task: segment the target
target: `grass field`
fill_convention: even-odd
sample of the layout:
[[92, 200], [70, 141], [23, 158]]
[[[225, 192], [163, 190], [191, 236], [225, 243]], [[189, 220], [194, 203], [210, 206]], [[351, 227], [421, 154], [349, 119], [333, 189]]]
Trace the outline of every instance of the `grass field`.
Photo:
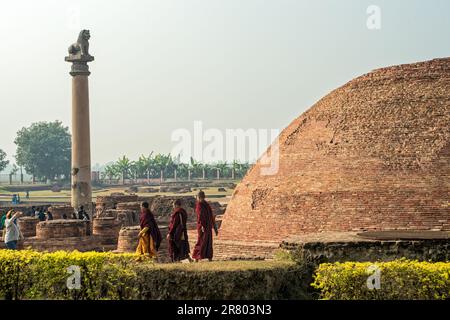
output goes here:
[[[55, 192], [48, 190], [30, 191], [30, 199], [25, 199], [25, 192], [10, 192], [1, 187], [0, 188], [0, 201], [5, 202], [10, 202], [13, 194], [19, 194], [21, 198], [21, 203], [44, 202], [59, 202], [64, 203], [70, 201], [71, 192], [67, 190], [63, 190], [59, 192]], [[206, 194], [208, 198], [214, 201], [218, 201], [223, 203], [227, 203], [233, 191], [234, 190], [226, 188], [226, 192], [218, 192], [216, 187], [212, 187], [208, 188], [201, 188]], [[93, 201], [95, 202], [96, 197], [108, 195], [119, 192], [126, 193], [126, 187], [110, 187], [112, 188], [93, 189]], [[143, 196], [162, 195], [166, 196], [183, 195], [188, 196], [190, 195], [195, 196], [198, 191], [194, 191], [186, 193], [173, 193], [169, 192], [147, 193], [140, 193], [142, 192], [135, 193], [139, 196]]]

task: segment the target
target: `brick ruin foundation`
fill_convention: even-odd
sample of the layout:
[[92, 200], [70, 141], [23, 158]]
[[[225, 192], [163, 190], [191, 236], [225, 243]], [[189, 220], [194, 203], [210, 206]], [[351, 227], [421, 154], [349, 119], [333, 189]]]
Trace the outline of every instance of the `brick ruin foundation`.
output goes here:
[[[71, 250], [88, 251], [92, 250], [99, 251], [135, 252], [138, 241], [140, 205], [144, 201], [149, 202], [150, 207], [156, 218], [163, 237], [159, 253], [159, 262], [168, 262], [168, 244], [165, 238], [168, 231], [168, 225], [172, 208], [172, 204], [175, 199], [182, 199], [189, 217], [188, 224], [191, 245], [192, 249], [197, 238], [196, 223], [196, 217], [194, 212], [195, 198], [191, 196], [159, 196], [139, 197], [135, 195], [127, 195], [118, 193], [107, 196], [98, 196], [96, 203], [96, 210], [92, 221], [71, 220], [73, 209], [70, 205], [54, 205], [49, 207], [49, 211], [53, 214], [54, 220], [41, 222], [37, 218], [25, 216], [20, 217], [18, 222], [25, 239], [19, 243], [19, 248], [31, 248], [44, 251]], [[219, 214], [216, 219], [220, 227], [221, 218], [225, 209], [219, 203], [211, 202], [215, 214]], [[22, 207], [21, 212], [29, 208]], [[65, 215], [70, 219], [61, 219]]]
[[23, 236], [27, 238], [36, 236], [36, 228], [39, 221], [40, 220], [36, 217], [22, 217], [18, 220], [18, 224], [23, 235]]
[[71, 219], [74, 212], [74, 208], [72, 206], [68, 205], [53, 205], [47, 209], [49, 210], [49, 211], [52, 215], [54, 220], [59, 219], [65, 219], [62, 217], [66, 216], [68, 218], [66, 219]]
[[258, 161], [234, 191], [223, 220], [220, 240], [250, 242], [259, 241], [282, 241], [291, 236], [306, 235], [328, 232], [347, 232], [377, 230], [389, 230], [450, 231], [450, 57], [423, 62], [380, 69], [357, 78], [327, 95], [294, 121], [280, 134], [277, 145], [272, 145], [267, 151], [268, 156], [276, 152], [273, 172], [268, 164]]
[[39, 239], [67, 238], [68, 237], [82, 237], [90, 235], [89, 228], [90, 230], [89, 222], [80, 220], [53, 220], [47, 221], [39, 222], [36, 227], [36, 238]]

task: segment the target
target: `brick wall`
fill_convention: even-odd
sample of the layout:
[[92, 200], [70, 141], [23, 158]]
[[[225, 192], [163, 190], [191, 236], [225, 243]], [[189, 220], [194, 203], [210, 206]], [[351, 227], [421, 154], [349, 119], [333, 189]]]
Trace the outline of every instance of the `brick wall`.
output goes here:
[[29, 217], [23, 216], [18, 219], [18, 225], [23, 236], [27, 238], [36, 236], [36, 226], [40, 220], [36, 217]]
[[279, 140], [279, 167], [275, 175], [264, 175], [261, 169], [267, 166], [259, 161], [236, 188], [223, 219], [220, 239], [249, 241], [260, 240], [272, 240], [281, 241], [290, 235], [328, 231], [373, 230], [450, 230], [450, 57], [414, 64], [391, 67], [378, 70], [353, 80], [325, 97], [289, 125], [281, 134]]
[[36, 232], [36, 238], [41, 239], [61, 238], [76, 237], [82, 237], [90, 235], [90, 224], [88, 221], [76, 220], [52, 220], [50, 221], [45, 221], [37, 223]]
[[74, 212], [74, 208], [72, 206], [68, 205], [62, 205], [56, 206], [54, 205], [49, 208], [49, 211], [52, 213], [53, 219], [63, 219], [64, 214], [69, 219], [71, 219]]

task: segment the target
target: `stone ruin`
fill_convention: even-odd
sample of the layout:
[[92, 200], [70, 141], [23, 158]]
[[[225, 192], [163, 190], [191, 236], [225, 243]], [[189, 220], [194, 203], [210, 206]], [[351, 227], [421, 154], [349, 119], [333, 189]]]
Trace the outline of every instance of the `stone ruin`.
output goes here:
[[72, 206], [68, 205], [53, 205], [48, 208], [49, 211], [52, 215], [54, 220], [59, 219], [64, 219], [64, 215], [65, 217], [66, 215], [67, 219], [71, 219], [74, 212], [74, 208]]
[[[160, 248], [159, 261], [168, 262], [168, 250], [166, 238], [170, 216], [173, 209], [172, 205], [174, 200], [181, 199], [189, 217], [188, 224], [189, 234], [191, 234], [191, 247], [196, 243], [196, 229], [195, 200], [194, 196], [156, 196], [140, 197], [136, 195], [127, 195], [119, 193], [108, 196], [98, 196], [96, 200], [96, 210], [92, 221], [84, 221], [71, 219], [74, 209], [69, 205], [51, 205], [48, 210], [53, 214], [54, 220], [39, 222], [38, 218], [34, 217], [23, 216], [18, 219], [19, 226], [25, 239], [19, 242], [19, 248], [31, 248], [42, 251], [49, 251], [64, 250], [134, 252], [138, 242], [140, 206], [143, 201], [149, 202], [150, 207], [156, 218], [163, 237], [163, 241]], [[217, 202], [211, 202], [214, 213], [218, 214], [217, 219], [219, 225], [225, 208]], [[65, 214], [70, 219], [62, 219]], [[22, 207], [23, 212], [27, 208]]]
[[379, 69], [357, 78], [330, 93], [301, 115], [280, 133], [277, 145], [270, 146], [265, 154], [271, 156], [275, 151], [278, 160], [276, 170], [270, 173], [270, 164], [259, 160], [235, 189], [225, 215], [219, 240], [242, 243], [242, 247], [260, 244], [291, 242], [290, 238], [298, 238], [300, 243], [317, 243], [334, 245], [337, 240], [342, 238], [341, 247], [356, 247], [354, 238], [363, 239], [357, 235], [369, 231], [387, 232], [394, 231], [391, 241], [401, 240], [403, 230], [418, 233], [431, 231], [448, 235], [450, 230], [450, 206], [448, 202], [450, 190], [450, 57], [423, 62]]

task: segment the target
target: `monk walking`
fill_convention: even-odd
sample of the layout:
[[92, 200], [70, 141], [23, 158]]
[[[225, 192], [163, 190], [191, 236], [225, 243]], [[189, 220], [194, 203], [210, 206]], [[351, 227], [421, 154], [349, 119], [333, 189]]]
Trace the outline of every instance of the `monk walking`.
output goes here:
[[168, 231], [167, 238], [169, 242], [169, 254], [172, 262], [176, 262], [187, 259], [191, 260], [190, 255], [189, 257], [190, 249], [188, 240], [187, 225], [186, 227], [187, 219], [187, 213], [182, 207], [182, 203], [180, 199], [174, 200], [173, 206], [174, 210], [170, 218], [169, 230]]
[[202, 259], [207, 259], [212, 262], [213, 254], [213, 243], [212, 230], [214, 229], [217, 236], [217, 229], [215, 226], [215, 219], [212, 212], [210, 205], [206, 202], [205, 198], [205, 194], [203, 191], [199, 191], [197, 198], [196, 208], [197, 218], [197, 223], [198, 239], [194, 249], [192, 257], [194, 258], [196, 262]]
[[161, 234], [155, 219], [152, 213], [149, 209], [149, 205], [147, 202], [143, 202], [141, 206], [140, 223], [139, 243], [136, 252], [139, 256], [137, 260], [141, 260], [141, 257], [152, 258], [157, 256], [157, 252], [160, 246], [162, 238]]

